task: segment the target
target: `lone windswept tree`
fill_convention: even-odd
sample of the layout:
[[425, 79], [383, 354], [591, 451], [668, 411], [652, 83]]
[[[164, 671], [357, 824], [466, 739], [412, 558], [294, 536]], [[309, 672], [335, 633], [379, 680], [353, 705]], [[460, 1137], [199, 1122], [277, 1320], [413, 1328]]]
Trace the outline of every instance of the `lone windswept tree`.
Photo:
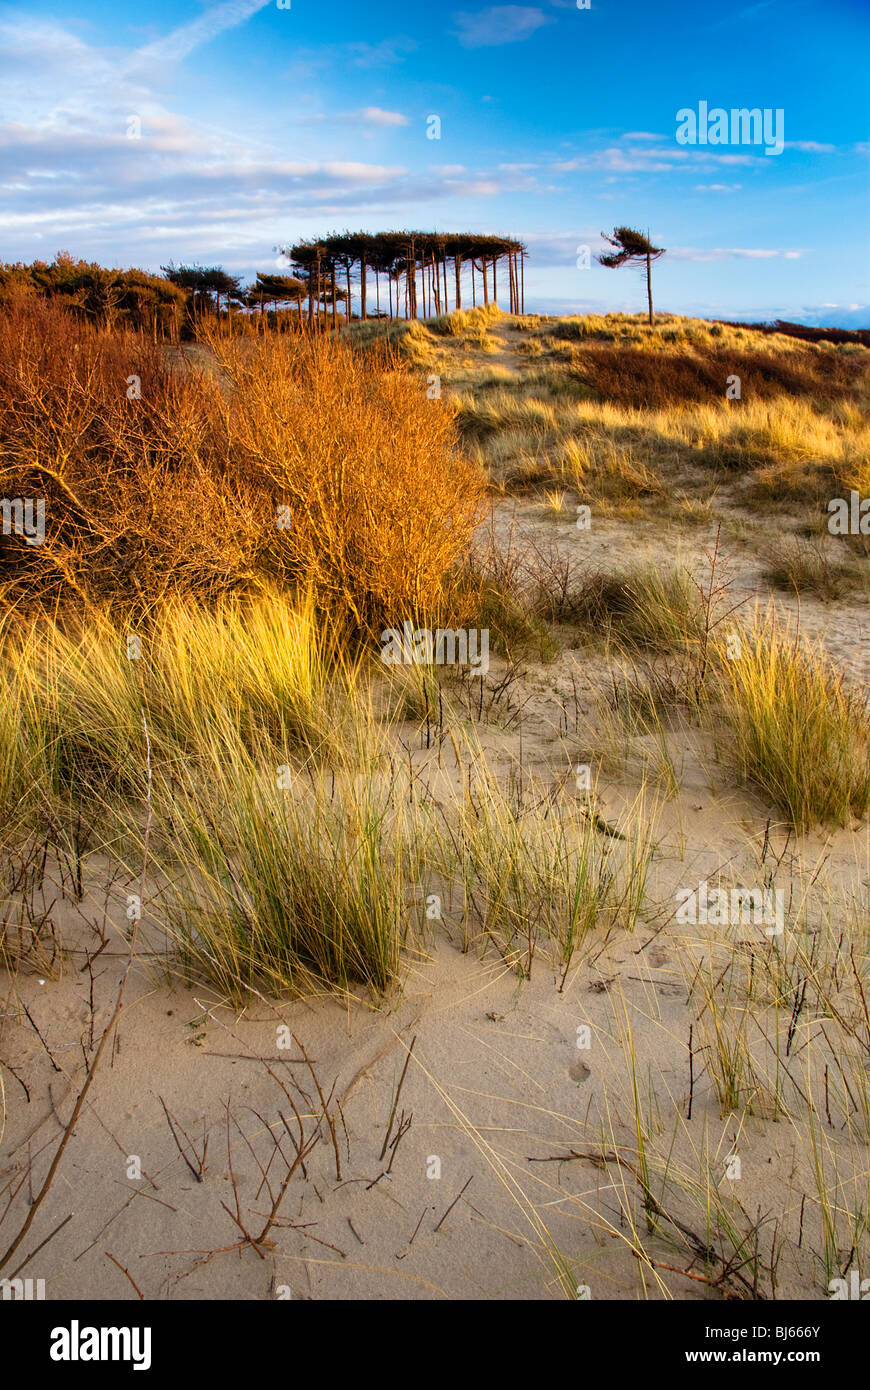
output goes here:
[[627, 227], [616, 227], [612, 236], [602, 232], [601, 234], [605, 241], [614, 248], [613, 252], [596, 257], [600, 264], [608, 268], [618, 268], [625, 264], [641, 265], [645, 261], [647, 286], [649, 325], [654, 325], [651, 283], [651, 263], [665, 254], [665, 248], [657, 248], [650, 242], [649, 238], [637, 230]]

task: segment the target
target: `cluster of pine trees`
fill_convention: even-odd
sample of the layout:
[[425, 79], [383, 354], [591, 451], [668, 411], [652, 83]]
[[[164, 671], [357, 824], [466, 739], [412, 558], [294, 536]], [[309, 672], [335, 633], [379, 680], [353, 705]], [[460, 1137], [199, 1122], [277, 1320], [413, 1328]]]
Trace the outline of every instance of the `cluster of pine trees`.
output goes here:
[[322, 303], [334, 308], [339, 299], [351, 303], [354, 283], [359, 287], [359, 317], [433, 317], [463, 307], [463, 277], [466, 283], [466, 308], [469, 278], [471, 306], [499, 301], [499, 268], [501, 264], [502, 304], [515, 314], [524, 312], [524, 262], [527, 250], [517, 239], [461, 233], [438, 233], [415, 231], [377, 232], [346, 232], [282, 247], [282, 253], [294, 273], [283, 280], [295, 302], [307, 301], [309, 321], [316, 316]]
[[351, 317], [357, 305], [359, 318], [432, 317], [466, 307], [499, 302], [516, 314], [524, 311], [524, 245], [513, 238], [405, 231], [373, 234], [345, 232], [280, 248], [289, 274], [260, 273], [249, 287], [219, 266], [179, 265], [169, 262], [158, 276], [138, 269], [109, 269], [59, 252], [54, 261], [0, 265], [0, 299], [22, 294], [60, 299], [82, 315], [107, 327], [128, 326], [160, 339], [178, 341], [181, 336], [193, 332], [202, 316], [220, 317], [295, 308], [299, 321], [318, 328]]

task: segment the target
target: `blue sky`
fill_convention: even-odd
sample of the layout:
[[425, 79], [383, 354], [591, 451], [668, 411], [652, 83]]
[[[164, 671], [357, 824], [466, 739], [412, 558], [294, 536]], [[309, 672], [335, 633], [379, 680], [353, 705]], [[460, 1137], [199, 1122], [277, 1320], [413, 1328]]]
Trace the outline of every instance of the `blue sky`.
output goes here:
[[[418, 5], [311, 0], [159, 0], [129, 6], [108, 0], [67, 0], [59, 17], [55, 0], [28, 0], [26, 7], [0, 5], [0, 260], [51, 259], [59, 248], [107, 264], [157, 268], [170, 259], [220, 265], [245, 275], [276, 269], [275, 245], [338, 229], [416, 227], [518, 235], [529, 245], [525, 307], [551, 313], [642, 309], [645, 291], [636, 271], [577, 268], [578, 247], [601, 250], [600, 232], [619, 224], [638, 225], [669, 251], [655, 269], [656, 306], [676, 312], [870, 326], [870, 121], [866, 79], [870, 17], [868, 0], [766, 0], [732, 7], [681, 0], [593, 0], [588, 11], [570, 0], [503, 5]], [[785, 149], [768, 156], [763, 144], [681, 145], [676, 140], [678, 110], [708, 107], [782, 109]], [[428, 139], [432, 115], [440, 119], [440, 139]]]

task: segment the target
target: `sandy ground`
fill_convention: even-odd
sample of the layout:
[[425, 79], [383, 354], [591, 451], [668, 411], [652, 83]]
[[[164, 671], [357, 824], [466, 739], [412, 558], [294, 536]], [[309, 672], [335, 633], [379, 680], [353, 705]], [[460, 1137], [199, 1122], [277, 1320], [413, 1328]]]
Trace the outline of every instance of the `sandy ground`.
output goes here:
[[[149, 958], [135, 964], [113, 1048], [105, 1057], [25, 1252], [68, 1221], [21, 1273], [46, 1280], [47, 1297], [146, 1298], [399, 1298], [546, 1299], [556, 1297], [720, 1297], [686, 1235], [666, 1220], [647, 1232], [635, 1173], [595, 1155], [636, 1141], [628, 1039], [633, 1043], [639, 1087], [662, 1153], [697, 1174], [707, 1161], [721, 1199], [744, 1226], [775, 1209], [778, 1226], [762, 1226], [761, 1246], [790, 1237], [777, 1269], [778, 1297], [819, 1298], [825, 1295], [805, 1142], [791, 1121], [723, 1117], [707, 1075], [690, 1076], [689, 1028], [698, 1028], [699, 1003], [686, 981], [693, 934], [670, 920], [675, 887], [725, 872], [755, 882], [768, 811], [753, 796], [728, 786], [708, 750], [688, 740], [678, 751], [679, 794], [662, 803], [647, 920], [634, 932], [593, 933], [566, 982], [541, 951], [526, 982], [480, 942], [463, 952], [448, 903], [426, 953], [409, 954], [403, 984], [382, 1007], [327, 998], [292, 1003], [257, 1000], [239, 1016], [204, 986], [170, 983]], [[92, 858], [78, 910], [60, 897], [51, 910], [68, 954], [51, 972], [24, 974], [0, 994], [5, 1121], [0, 1158], [2, 1207], [16, 1190], [2, 1232], [13, 1232], [43, 1179], [99, 1035], [109, 1018], [125, 960], [123, 884], [116, 884], [108, 909], [109, 945], [87, 966], [103, 911], [108, 869]], [[528, 773], [563, 779], [583, 740], [561, 721], [574, 696], [588, 716], [602, 659], [569, 644], [554, 664], [528, 666], [518, 687], [522, 720], [482, 728], [480, 739], [497, 766], [522, 757]], [[654, 522], [596, 521], [587, 533], [529, 503], [500, 503], [496, 529], [554, 543], [585, 565], [668, 555], [699, 564], [714, 532], [696, 528], [675, 545]], [[802, 629], [821, 638], [852, 680], [868, 679], [870, 623], [865, 602], [826, 605], [806, 599], [799, 607]], [[823, 863], [836, 892], [859, 890], [869, 877], [866, 824], [790, 845], [785, 873]], [[295, 1152], [296, 1106], [305, 1135], [320, 1137], [290, 1180], [275, 1223], [261, 1247], [231, 1248], [262, 1229]], [[725, 543], [737, 596], [767, 598], [752, 545]], [[636, 790], [629, 772], [601, 784], [601, 808], [614, 816]], [[701, 1277], [645, 1267], [632, 1255], [632, 1219], [659, 1260]], [[703, 1204], [688, 1198], [678, 1206], [680, 1222], [704, 1242]], [[724, 1178], [724, 1160], [738, 1148], [744, 1155], [741, 1181]], [[335, 1119], [335, 1143], [324, 1119], [318, 1084]], [[414, 735], [415, 760], [432, 759]], [[797, 617], [797, 599], [779, 602]]]

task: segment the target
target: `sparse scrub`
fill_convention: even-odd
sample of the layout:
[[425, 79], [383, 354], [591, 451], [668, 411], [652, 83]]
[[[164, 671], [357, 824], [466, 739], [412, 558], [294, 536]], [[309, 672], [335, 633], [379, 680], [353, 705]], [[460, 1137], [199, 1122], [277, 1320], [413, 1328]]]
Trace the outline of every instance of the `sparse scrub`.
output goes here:
[[596, 572], [587, 576], [574, 601], [575, 619], [602, 635], [615, 637], [624, 646], [637, 649], [685, 649], [697, 646], [703, 631], [703, 614], [699, 594], [685, 568], [677, 566], [663, 567], [653, 563], [637, 565], [623, 573]]
[[836, 562], [822, 542], [809, 542], [792, 535], [769, 547], [763, 573], [768, 582], [781, 589], [798, 593], [810, 592], [827, 601], [837, 600], [860, 584], [861, 574], [854, 562]]
[[448, 825], [447, 811], [441, 836], [447, 870], [461, 875], [465, 920], [487, 938], [494, 938], [508, 963], [529, 977], [537, 948], [554, 943], [565, 976], [592, 928], [633, 930], [645, 902], [647, 877], [653, 852], [652, 810], [641, 797], [609, 834], [594, 811], [592, 798], [576, 818], [568, 817], [565, 806], [554, 805], [533, 782], [511, 784], [506, 789], [477, 758], [455, 830]]
[[[206, 595], [278, 582], [317, 587], [320, 604], [348, 613], [361, 628], [378, 621], [385, 608], [435, 606], [448, 576], [466, 549], [481, 506], [481, 479], [457, 448], [450, 405], [427, 399], [425, 383], [384, 354], [359, 356], [346, 343], [295, 336], [255, 340], [225, 337], [214, 326], [206, 332], [213, 370], [172, 369], [155, 346], [79, 325], [62, 308], [37, 302], [10, 310], [0, 322], [0, 380], [7, 406], [0, 410], [0, 433], [5, 455], [0, 480], [4, 495], [47, 498], [45, 544], [32, 547], [16, 536], [1, 538], [0, 578], [28, 596], [152, 602], [171, 590]], [[287, 509], [284, 529], [278, 527], [279, 507]], [[134, 380], [135, 393], [128, 399], [126, 379]]]

